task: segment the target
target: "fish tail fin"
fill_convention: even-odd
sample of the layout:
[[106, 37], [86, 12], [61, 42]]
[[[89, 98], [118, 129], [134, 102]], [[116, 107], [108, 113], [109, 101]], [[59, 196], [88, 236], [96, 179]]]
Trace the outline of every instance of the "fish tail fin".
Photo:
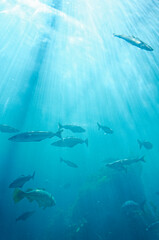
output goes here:
[[84, 141], [86, 145], [88, 148], [88, 138]]
[[63, 162], [63, 158], [61, 156], [60, 161], [61, 162]]
[[32, 177], [33, 180], [35, 176], [35, 172], [34, 170]]
[[63, 128], [62, 124], [58, 123], [58, 127], [59, 129]]
[[97, 121], [98, 130], [100, 130], [101, 126]]
[[59, 130], [55, 133], [55, 137], [56, 136], [62, 139], [62, 135], [60, 134], [64, 131], [63, 130], [59, 128]]
[[141, 149], [143, 144], [142, 143], [139, 139], [137, 140], [140, 148]]
[[17, 188], [16, 188], [13, 193], [13, 197], [14, 203], [17, 203], [21, 201], [25, 196], [25, 192], [24, 192], [21, 190]]
[[143, 157], [139, 158], [140, 161], [145, 162], [146, 162], [144, 158], [146, 156], [141, 156]]
[[114, 38], [115, 37], [122, 38], [122, 35], [115, 34], [113, 33]]

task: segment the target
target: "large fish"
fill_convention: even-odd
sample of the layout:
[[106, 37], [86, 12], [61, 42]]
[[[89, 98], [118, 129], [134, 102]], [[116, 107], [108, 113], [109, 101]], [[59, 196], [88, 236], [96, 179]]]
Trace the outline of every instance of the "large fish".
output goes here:
[[19, 130], [12, 127], [6, 125], [0, 124], [0, 132], [7, 133], [14, 133], [19, 132]]
[[143, 41], [136, 37], [132, 36], [120, 35], [114, 34], [113, 33], [114, 37], [116, 37], [120, 38], [133, 45], [141, 49], [142, 49], [149, 51], [153, 51], [152, 47], [145, 43]]
[[85, 129], [79, 126], [75, 125], [61, 125], [59, 122], [59, 129], [64, 129], [62, 128], [70, 130], [75, 133], [81, 133], [87, 131]]
[[16, 217], [16, 221], [24, 221], [30, 217], [36, 212], [34, 211], [27, 211], [29, 212], [25, 212], [22, 214], [17, 218]]
[[64, 138], [51, 144], [51, 145], [59, 147], [67, 147], [71, 148], [78, 144], [82, 144], [85, 143], [88, 147], [88, 139], [84, 140], [83, 140], [79, 138], [71, 137], [66, 137], [68, 138]]
[[111, 163], [107, 163], [106, 166], [112, 168], [119, 170], [126, 170], [126, 166], [128, 166], [132, 164], [137, 163], [141, 161], [141, 162], [145, 162], [144, 157], [144, 156], [140, 158], [130, 159], [123, 159], [115, 161]]
[[78, 166], [74, 163], [68, 160], [64, 160], [63, 158], [60, 158], [60, 161], [63, 162], [69, 166], [74, 168], [78, 168]]
[[45, 210], [45, 208], [54, 206], [56, 204], [55, 201], [54, 197], [49, 193], [46, 190], [42, 189], [38, 189], [32, 190], [34, 189], [29, 189], [25, 192], [20, 190], [21, 189], [16, 188], [14, 191], [13, 195], [13, 199], [15, 203], [17, 203], [22, 200], [22, 199], [27, 198], [30, 202], [35, 201], [38, 203], [39, 207], [43, 207]]
[[149, 150], [152, 149], [153, 146], [152, 143], [151, 143], [147, 141], [143, 141], [143, 142], [138, 139], [138, 141], [137, 139], [139, 146], [141, 150], [142, 146], [147, 149]]
[[33, 131], [21, 133], [11, 137], [11, 138], [7, 139], [14, 142], [39, 142], [45, 139], [54, 137], [55, 136], [56, 136], [60, 138], [61, 138], [61, 132], [64, 130], [60, 130], [55, 133], [47, 131]]
[[24, 175], [21, 176], [13, 181], [9, 186], [9, 188], [22, 188], [24, 184], [30, 180], [30, 179], [34, 179], [35, 174], [35, 170], [33, 174], [33, 175], [24, 176]]
[[104, 132], [104, 134], [112, 134], [113, 132], [113, 130], [106, 126], [103, 126], [97, 122], [98, 130], [102, 129]]

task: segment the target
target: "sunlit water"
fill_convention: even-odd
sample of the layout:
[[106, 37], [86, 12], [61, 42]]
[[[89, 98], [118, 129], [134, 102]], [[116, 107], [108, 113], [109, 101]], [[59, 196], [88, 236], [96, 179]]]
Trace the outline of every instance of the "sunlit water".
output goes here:
[[[87, 149], [85, 144], [77, 146], [71, 149], [52, 147], [51, 143], [57, 139], [47, 139], [38, 143], [15, 143], [7, 140], [12, 134], [0, 133], [0, 240], [39, 239], [60, 239], [50, 233], [53, 226], [61, 231], [62, 225], [57, 221], [57, 217], [61, 212], [63, 221], [69, 225], [73, 208], [82, 191], [88, 183], [88, 178], [93, 175], [97, 175], [101, 168], [106, 168], [103, 159], [135, 158], [144, 155], [146, 163], [142, 165], [141, 181], [143, 182], [143, 189], [148, 203], [152, 202], [155, 207], [159, 208], [159, 198], [156, 194], [159, 189], [158, 180], [159, 162], [158, 164], [159, 144], [158, 138], [159, 134], [159, 95], [158, 91], [159, 41], [158, 31], [159, 21], [159, 0], [136, 1], [94, 0], [77, 0], [71, 1], [57, 0], [53, 1], [49, 0], [1, 0], [0, 7], [0, 124], [6, 124], [17, 128], [21, 131], [57, 131], [58, 123], [67, 124], [76, 124], [82, 126], [86, 129], [86, 133], [74, 134], [69, 131], [64, 131], [63, 136], [77, 136], [83, 139], [88, 138], [89, 144]], [[22, 174], [31, 174], [35, 170], [35, 180], [27, 183], [24, 189], [41, 187], [52, 193], [56, 200], [56, 206], [45, 210], [39, 209], [36, 203], [30, 203], [26, 200], [15, 205], [12, 198], [12, 190], [7, 187], [13, 180]], [[113, 33], [138, 37], [152, 47], [154, 51], [150, 52], [142, 50], [131, 45], [120, 39], [113, 37]], [[16, 223], [15, 220], [22, 212], [37, 209], [37, 213], [25, 222]], [[110, 127], [115, 131], [113, 135], [104, 135], [102, 131], [98, 131], [97, 122]], [[146, 140], [152, 142], [153, 150], [139, 149], [137, 139]], [[74, 162], [79, 165], [79, 169], [72, 169], [60, 162], [60, 157]], [[97, 231], [93, 239], [114, 239], [110, 234], [102, 233]], [[93, 231], [93, 227], [87, 229], [87, 234], [83, 233], [83, 239], [90, 239], [89, 232]], [[82, 239], [77, 236], [69, 234], [65, 239]], [[86, 204], [88, 208], [94, 197], [90, 195]], [[111, 194], [103, 190], [104, 194]], [[100, 215], [105, 216], [103, 211]], [[98, 223], [93, 223], [97, 227]]]

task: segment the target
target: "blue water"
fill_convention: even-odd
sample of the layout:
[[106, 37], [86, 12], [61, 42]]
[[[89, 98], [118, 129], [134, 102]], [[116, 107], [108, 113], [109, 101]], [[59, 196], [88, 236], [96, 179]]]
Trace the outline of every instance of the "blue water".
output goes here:
[[[50, 145], [59, 138], [47, 139], [41, 142], [19, 143], [8, 141], [8, 138], [15, 134], [0, 132], [0, 240], [50, 240], [54, 239], [67, 240], [129, 240], [156, 240], [159, 236], [159, 229], [146, 232], [146, 227], [159, 219], [159, 196], [155, 193], [159, 191], [159, 158], [159, 124], [159, 89], [158, 85], [159, 65], [159, 38], [158, 34], [159, 18], [159, 0], [126, 1], [104, 0], [67, 0], [1, 0], [0, 5], [0, 124], [5, 124], [17, 128], [22, 132], [31, 131], [57, 131], [58, 123], [79, 125], [86, 129], [85, 133], [76, 134], [64, 129], [63, 137], [74, 136], [84, 139], [88, 138], [88, 147], [84, 144], [80, 144], [72, 148], [59, 148]], [[15, 205], [13, 198], [13, 189], [8, 188], [9, 184], [21, 175], [29, 175], [35, 171], [35, 179], [26, 183], [22, 189], [25, 191], [29, 188], [43, 188], [53, 195], [56, 201], [56, 206], [42, 210], [35, 201], [31, 203], [25, 199]], [[137, 158], [144, 155], [146, 163], [137, 163], [127, 167], [126, 172], [107, 168], [106, 163], [125, 158]], [[137, 37], [152, 47], [155, 51], [149, 52], [141, 49], [113, 36], [113, 33]], [[145, 201], [144, 211], [140, 209], [132, 214], [124, 214], [122, 210], [123, 203], [130, 200], [140, 204]], [[37, 212], [25, 221], [15, 222], [16, 218], [24, 212], [33, 210]], [[148, 141], [154, 145], [150, 151], [143, 147], [140, 151], [137, 139]], [[97, 122], [113, 129], [114, 133], [105, 135], [102, 130], [98, 131]], [[77, 169], [72, 168], [60, 162], [60, 156], [79, 165]]]

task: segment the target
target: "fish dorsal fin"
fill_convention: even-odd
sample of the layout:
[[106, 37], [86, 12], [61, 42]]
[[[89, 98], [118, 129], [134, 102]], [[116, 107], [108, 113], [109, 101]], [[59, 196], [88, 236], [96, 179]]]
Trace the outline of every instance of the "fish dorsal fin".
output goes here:
[[26, 192], [29, 192], [34, 190], [30, 188], [29, 189], [28, 188]]

